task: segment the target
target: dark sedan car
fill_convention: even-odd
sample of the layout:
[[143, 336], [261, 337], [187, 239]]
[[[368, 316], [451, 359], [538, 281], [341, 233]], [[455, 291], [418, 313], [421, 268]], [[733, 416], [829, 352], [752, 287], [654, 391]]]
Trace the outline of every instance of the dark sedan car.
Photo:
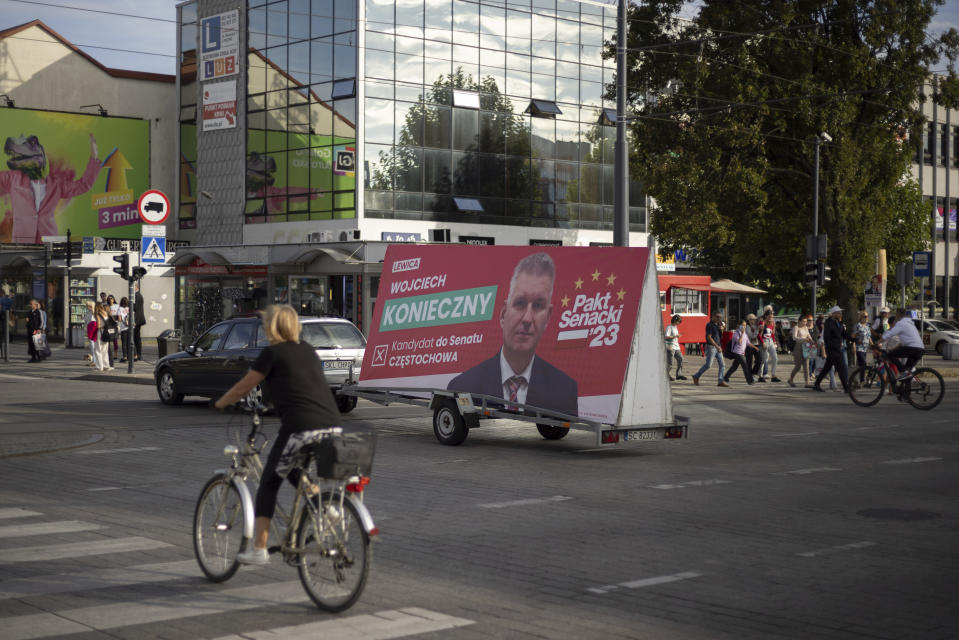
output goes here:
[[[263, 348], [269, 344], [259, 317], [230, 318], [215, 325], [182, 351], [165, 356], [157, 362], [154, 374], [159, 398], [165, 404], [180, 404], [185, 396], [192, 395], [214, 398], [221, 395], [244, 376]], [[327, 380], [336, 397], [338, 407], [343, 414], [350, 411], [356, 406], [356, 398], [335, 393], [352, 375], [354, 380], [359, 378], [366, 342], [361, 332], [348, 319], [304, 317], [300, 319], [302, 328], [300, 339], [314, 347], [321, 360]]]

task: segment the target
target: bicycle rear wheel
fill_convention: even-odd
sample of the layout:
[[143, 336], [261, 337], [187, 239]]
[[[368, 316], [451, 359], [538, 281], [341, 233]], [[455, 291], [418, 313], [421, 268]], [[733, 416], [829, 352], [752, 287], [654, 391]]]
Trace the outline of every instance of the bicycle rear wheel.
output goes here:
[[193, 540], [196, 559], [203, 573], [213, 582], [224, 582], [235, 574], [239, 566], [235, 556], [246, 548], [248, 541], [244, 536], [244, 512], [240, 494], [230, 479], [223, 475], [217, 475], [210, 479], [202, 490], [196, 506], [193, 527]]
[[352, 606], [359, 598], [365, 586], [372, 559], [372, 548], [368, 534], [364, 529], [354, 506], [347, 500], [343, 501], [341, 514], [330, 515], [326, 507], [332, 504], [338, 513], [340, 509], [339, 497], [334, 495], [331, 500], [324, 496], [320, 512], [306, 506], [299, 526], [296, 545], [300, 552], [299, 575], [305, 590], [319, 608], [332, 612], [342, 611]]
[[902, 383], [908, 385], [906, 397], [909, 403], [917, 409], [930, 410], [939, 404], [944, 395], [944, 382], [942, 377], [935, 369], [925, 368], [917, 368], [911, 378]]
[[868, 407], [875, 405], [882, 398], [885, 386], [885, 378], [879, 374], [877, 367], [872, 366], [855, 368], [850, 375], [848, 382], [848, 392], [851, 399], [857, 406]]

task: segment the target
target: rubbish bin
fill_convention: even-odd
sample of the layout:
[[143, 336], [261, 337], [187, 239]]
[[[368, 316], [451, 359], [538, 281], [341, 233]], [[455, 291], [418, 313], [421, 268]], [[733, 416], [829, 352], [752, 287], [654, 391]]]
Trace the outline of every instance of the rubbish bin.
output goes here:
[[177, 330], [169, 329], [162, 332], [157, 336], [158, 358], [161, 358], [169, 354], [179, 351], [180, 332]]

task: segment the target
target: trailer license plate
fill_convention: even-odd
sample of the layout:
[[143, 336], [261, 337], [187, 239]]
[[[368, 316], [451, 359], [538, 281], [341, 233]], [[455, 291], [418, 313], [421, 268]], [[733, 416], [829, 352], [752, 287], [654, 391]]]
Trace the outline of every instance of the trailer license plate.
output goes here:
[[636, 430], [623, 432], [623, 441], [653, 440], [658, 438], [658, 434], [656, 431]]
[[338, 370], [349, 369], [353, 362], [352, 360], [328, 360], [323, 362], [323, 368], [326, 370]]

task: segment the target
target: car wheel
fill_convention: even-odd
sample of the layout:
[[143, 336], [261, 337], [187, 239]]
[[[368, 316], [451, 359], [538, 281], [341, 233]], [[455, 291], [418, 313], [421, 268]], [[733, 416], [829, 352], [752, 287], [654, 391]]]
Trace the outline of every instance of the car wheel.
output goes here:
[[937, 354], [943, 357], [945, 356], [945, 350], [946, 342], [942, 340], [935, 345], [935, 350]]
[[168, 405], [178, 405], [183, 402], [184, 394], [178, 392], [177, 386], [173, 374], [168, 368], [161, 372], [157, 381], [157, 392], [162, 403]]
[[336, 395], [336, 403], [340, 413], [345, 414], [351, 412], [357, 405], [358, 398], [356, 396]]

